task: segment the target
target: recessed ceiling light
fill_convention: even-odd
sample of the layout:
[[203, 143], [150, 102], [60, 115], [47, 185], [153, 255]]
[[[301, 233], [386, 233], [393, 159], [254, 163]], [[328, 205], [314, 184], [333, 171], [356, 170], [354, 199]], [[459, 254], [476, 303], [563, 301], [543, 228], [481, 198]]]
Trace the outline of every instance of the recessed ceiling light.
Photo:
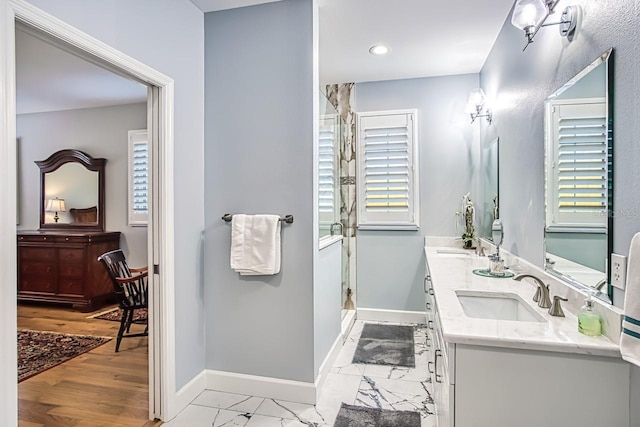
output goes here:
[[370, 48], [369, 51], [372, 54], [378, 56], [387, 54], [390, 50], [387, 46], [381, 45], [375, 45]]

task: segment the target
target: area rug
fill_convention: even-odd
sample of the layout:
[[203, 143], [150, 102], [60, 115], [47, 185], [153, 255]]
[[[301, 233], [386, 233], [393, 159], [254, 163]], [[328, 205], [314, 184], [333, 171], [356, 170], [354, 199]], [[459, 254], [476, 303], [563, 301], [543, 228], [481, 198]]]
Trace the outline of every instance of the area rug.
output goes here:
[[365, 323], [364, 327], [357, 346], [353, 359], [353, 363], [384, 365], [408, 367], [415, 367], [414, 330], [413, 326], [390, 325]]
[[386, 410], [380, 409], [349, 405], [343, 402], [333, 427], [421, 427], [421, 418], [419, 412]]
[[[122, 317], [123, 310], [119, 308], [113, 308], [111, 310], [91, 316], [89, 317], [104, 320], [115, 321], [120, 322]], [[133, 323], [141, 323], [143, 324], [147, 322], [148, 313], [148, 309], [138, 309], [134, 311]]]
[[18, 346], [18, 382], [22, 381], [60, 364], [110, 341], [111, 337], [77, 335], [40, 331], [18, 330], [17, 336]]

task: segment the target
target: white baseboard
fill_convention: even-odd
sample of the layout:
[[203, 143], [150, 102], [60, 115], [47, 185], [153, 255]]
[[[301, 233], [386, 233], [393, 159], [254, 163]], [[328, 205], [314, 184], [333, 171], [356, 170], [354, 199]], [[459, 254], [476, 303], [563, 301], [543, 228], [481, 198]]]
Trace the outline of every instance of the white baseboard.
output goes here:
[[[185, 385], [175, 394], [175, 398], [173, 406], [174, 413], [172, 418], [176, 416], [184, 409], [199, 395], [204, 391], [207, 383], [206, 372], [204, 370]], [[165, 418], [164, 422], [170, 421]]]
[[355, 322], [356, 318], [356, 314], [355, 310], [348, 310], [341, 323], [341, 330], [343, 342], [346, 340]]
[[374, 321], [383, 321], [401, 323], [418, 323], [422, 324], [426, 323], [426, 316], [425, 312], [417, 311], [386, 310], [382, 309], [379, 309], [357, 308], [357, 320]]
[[342, 334], [339, 334], [332, 346], [330, 350], [324, 360], [319, 369], [318, 376], [315, 381], [316, 397], [316, 401], [318, 401], [320, 393], [329, 372], [343, 347], [344, 342]]
[[316, 387], [314, 383], [305, 382], [268, 377], [212, 370], [206, 370], [206, 389], [274, 399], [284, 400], [297, 403], [316, 404]]

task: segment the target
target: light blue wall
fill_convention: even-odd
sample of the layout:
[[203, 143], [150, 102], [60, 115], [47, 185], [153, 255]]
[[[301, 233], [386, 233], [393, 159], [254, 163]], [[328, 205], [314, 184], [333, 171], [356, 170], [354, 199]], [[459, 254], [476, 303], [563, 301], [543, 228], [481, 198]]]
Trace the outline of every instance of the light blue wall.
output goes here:
[[[640, 44], [640, 0], [597, 1], [581, 0], [561, 0], [556, 9], [561, 10], [569, 4], [580, 5], [582, 19], [573, 43], [560, 38], [556, 29], [542, 29], [526, 51], [522, 52], [523, 34], [507, 21], [501, 31], [490, 55], [481, 72], [481, 83], [490, 101], [494, 103], [494, 128], [482, 138], [490, 138], [499, 135], [501, 139], [500, 166], [501, 214], [505, 225], [505, 248], [539, 266], [543, 263], [544, 186], [543, 100], [609, 48], [614, 47], [614, 180], [614, 252], [627, 255], [632, 236], [640, 230], [640, 188], [637, 184], [640, 159], [637, 137], [640, 133], [639, 106], [640, 99], [640, 56], [637, 48]], [[632, 426], [640, 425], [640, 413], [635, 403], [640, 401], [640, 369], [633, 368], [631, 382]], [[616, 290], [613, 302], [620, 307], [623, 303], [623, 293]]]
[[[314, 95], [318, 89], [313, 84], [313, 16], [311, 0], [286, 0], [278, 2], [205, 14], [206, 127], [205, 162], [205, 301], [208, 319], [206, 335], [208, 369], [310, 382], [314, 381], [313, 316], [313, 253], [314, 249], [313, 198], [313, 127]], [[230, 225], [219, 218], [226, 213], [256, 213], [293, 214], [296, 222], [282, 227], [282, 271], [276, 276], [240, 276], [229, 268]]]
[[203, 152], [204, 130], [204, 38], [203, 13], [188, 0], [55, 0], [27, 0], [32, 4], [174, 79], [175, 83], [175, 117], [174, 124], [175, 152], [174, 156], [175, 222], [176, 332], [176, 385], [178, 389], [203, 370], [205, 365], [204, 330], [205, 326], [201, 269], [201, 233], [204, 224], [203, 179], [204, 173]]
[[606, 234], [587, 233], [572, 233], [546, 232], [546, 251], [550, 253], [578, 263], [593, 269], [605, 272], [607, 253], [607, 238]]
[[105, 230], [110, 231], [121, 231], [120, 245], [127, 257], [128, 264], [133, 267], [147, 265], [147, 227], [128, 227], [128, 197], [127, 193], [128, 167], [128, 130], [146, 129], [147, 112], [146, 103], [117, 106], [17, 115], [17, 137], [21, 138], [19, 146], [19, 202], [20, 224], [17, 229], [30, 230], [39, 229], [40, 213], [40, 170], [34, 161], [46, 159], [55, 152], [62, 149], [77, 149], [97, 158], [106, 158], [105, 173]]
[[316, 266], [317, 276], [314, 286], [314, 372], [316, 376], [329, 351], [341, 332], [341, 268], [342, 246], [341, 242], [337, 242], [321, 250], [320, 249]]
[[363, 83], [356, 84], [356, 112], [418, 108], [419, 161], [420, 185], [420, 231], [357, 231], [357, 304], [359, 308], [369, 308], [418, 311], [424, 308], [423, 280], [424, 276], [424, 236], [447, 236], [462, 235], [462, 230], [456, 231], [455, 214], [460, 208], [463, 195], [470, 191], [473, 199], [475, 194], [479, 194], [480, 183], [473, 181], [474, 174], [478, 173], [480, 151], [477, 128], [486, 124], [477, 122], [471, 125], [466, 110], [466, 104], [470, 91], [479, 86], [478, 74]]

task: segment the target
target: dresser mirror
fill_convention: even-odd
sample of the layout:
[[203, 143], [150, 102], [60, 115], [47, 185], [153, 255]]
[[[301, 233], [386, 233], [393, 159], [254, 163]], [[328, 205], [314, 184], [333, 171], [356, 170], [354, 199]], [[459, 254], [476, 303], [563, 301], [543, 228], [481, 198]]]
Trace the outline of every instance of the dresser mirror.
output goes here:
[[607, 268], [612, 250], [613, 184], [612, 154], [613, 150], [613, 107], [610, 96], [613, 83], [612, 62], [612, 49], [603, 54], [576, 76], [547, 98], [545, 104], [545, 270], [586, 292], [596, 289], [596, 296], [611, 303], [612, 293]]
[[482, 155], [481, 159], [482, 163], [482, 196], [481, 207], [480, 236], [489, 240], [493, 240], [492, 235], [492, 225], [494, 221], [499, 218], [498, 200], [499, 202], [498, 154], [499, 138], [497, 138], [482, 147]]
[[55, 153], [45, 160], [36, 162], [40, 170], [41, 179], [40, 200], [40, 230], [67, 230], [104, 231], [104, 185], [105, 181], [104, 172], [106, 159], [94, 158], [80, 150], [65, 149]]

